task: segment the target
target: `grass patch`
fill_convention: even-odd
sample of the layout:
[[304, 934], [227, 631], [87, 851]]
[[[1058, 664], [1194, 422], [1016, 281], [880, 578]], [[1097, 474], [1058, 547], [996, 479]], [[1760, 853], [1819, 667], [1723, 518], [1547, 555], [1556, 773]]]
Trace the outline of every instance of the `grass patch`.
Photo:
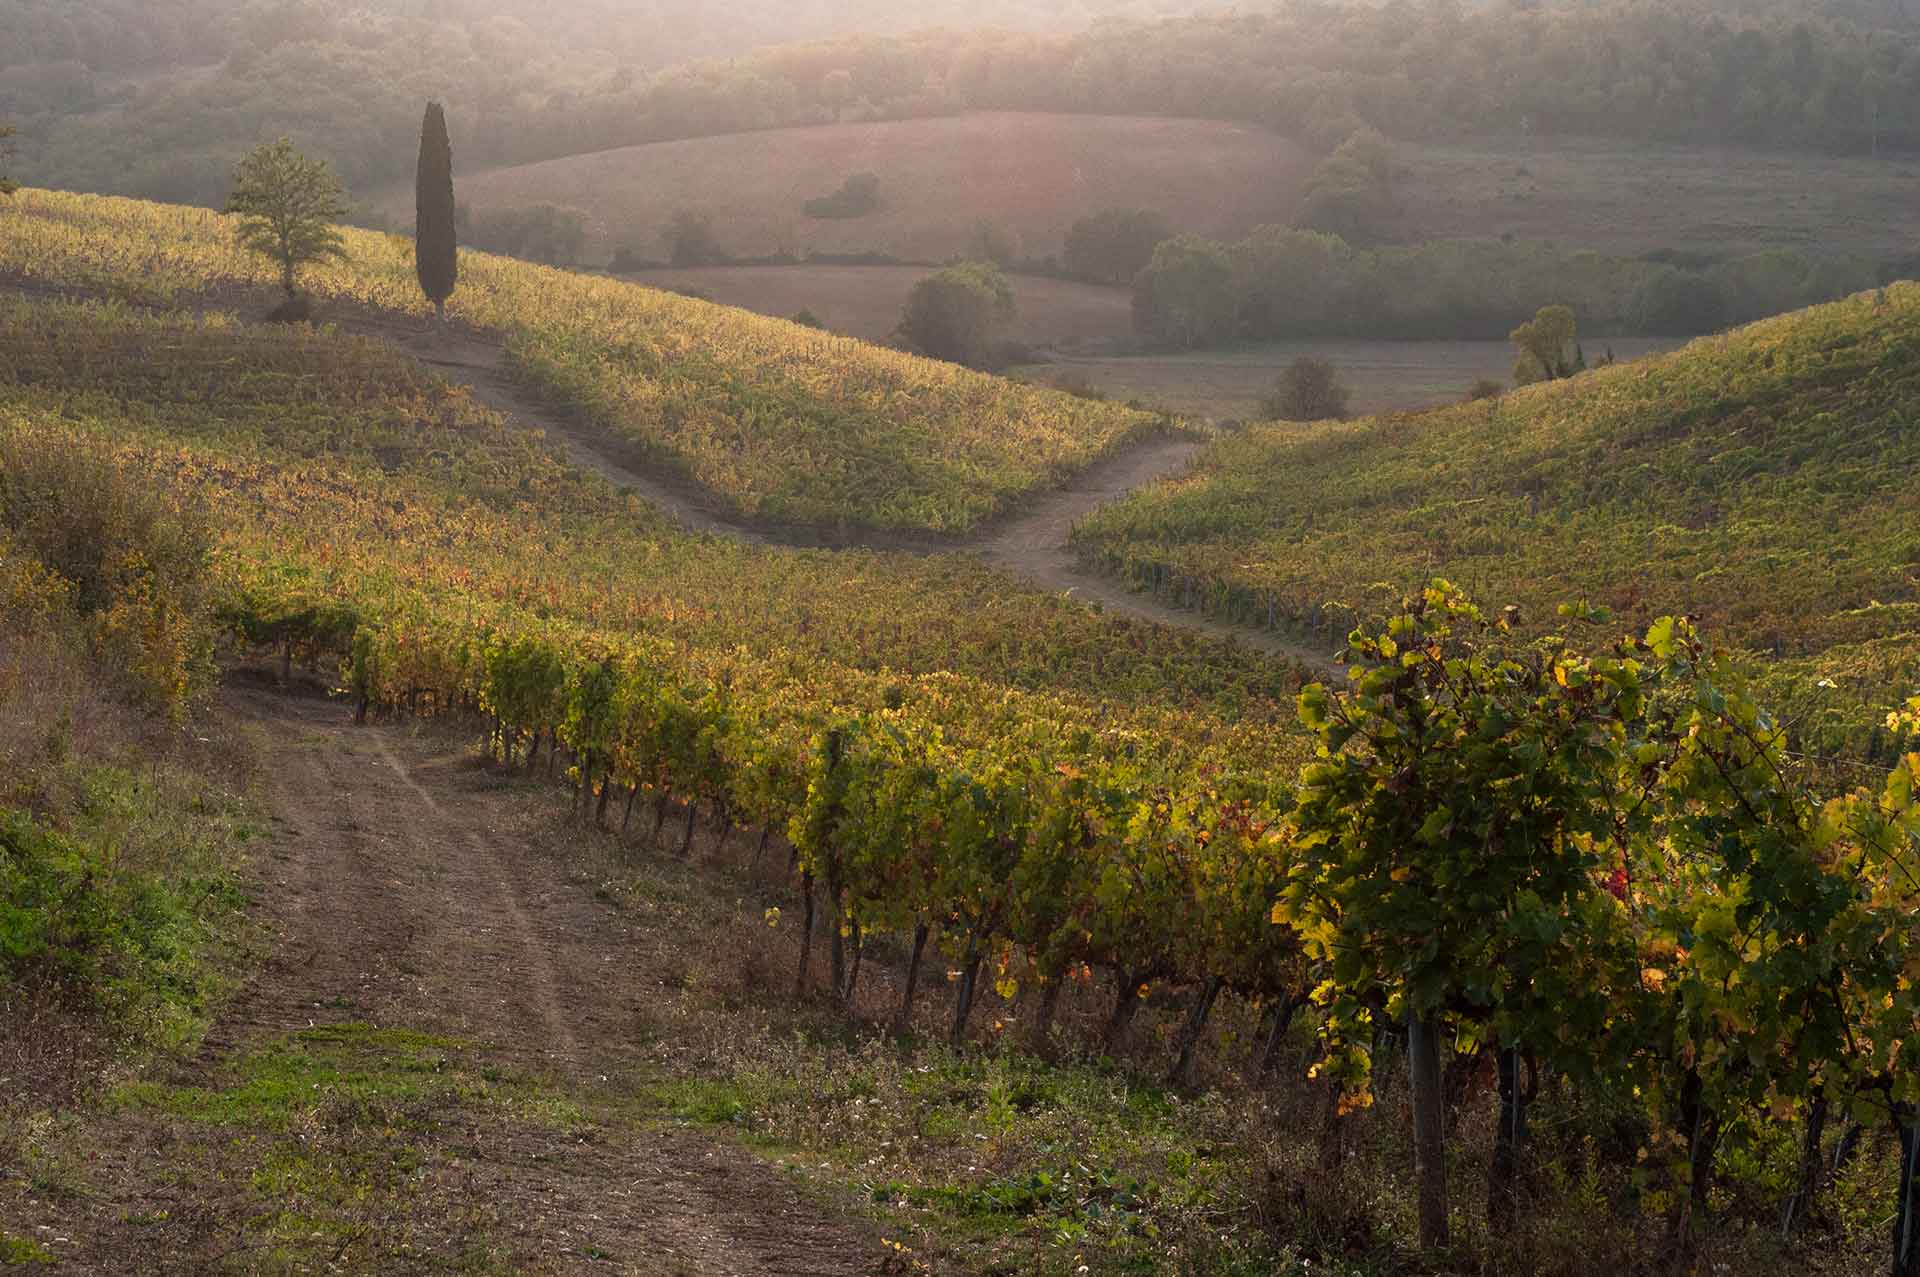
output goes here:
[[470, 1043], [428, 1034], [350, 1023], [308, 1029], [247, 1055], [231, 1067], [231, 1080], [220, 1086], [181, 1086], [143, 1080], [118, 1086], [105, 1099], [110, 1111], [159, 1115], [221, 1127], [237, 1127], [256, 1132], [286, 1132], [321, 1115], [379, 1120], [398, 1128], [421, 1127], [416, 1113], [424, 1103], [484, 1107], [554, 1130], [574, 1130], [586, 1123], [580, 1107], [526, 1077], [483, 1064]]
[[57, 1262], [57, 1256], [30, 1239], [0, 1231], [0, 1266], [23, 1266], [31, 1264], [51, 1264]]

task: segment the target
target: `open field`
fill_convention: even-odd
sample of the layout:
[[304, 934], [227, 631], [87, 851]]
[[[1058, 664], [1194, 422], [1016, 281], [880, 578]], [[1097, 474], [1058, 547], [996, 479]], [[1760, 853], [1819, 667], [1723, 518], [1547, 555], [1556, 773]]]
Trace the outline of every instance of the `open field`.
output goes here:
[[[721, 248], [736, 256], [815, 252], [881, 252], [908, 261], [941, 261], [965, 251], [977, 223], [990, 219], [1016, 236], [1024, 253], [1036, 256], [1058, 253], [1073, 222], [1109, 207], [1148, 207], [1162, 212], [1180, 229], [1221, 237], [1289, 218], [1314, 159], [1294, 142], [1255, 127], [1199, 121], [1068, 115], [985, 113], [957, 117], [775, 130], [634, 147], [458, 177], [458, 197], [477, 211], [549, 202], [581, 208], [589, 215], [589, 261], [603, 260], [623, 245], [654, 258], [665, 257], [660, 235], [675, 212], [687, 208], [710, 214]], [[852, 220], [812, 220], [802, 213], [803, 201], [832, 193], [847, 176], [876, 173], [884, 208]], [[377, 196], [372, 202], [398, 225], [412, 224], [411, 187]]]
[[1634, 255], [1661, 249], [1730, 256], [1776, 248], [1795, 249], [1816, 257], [1848, 254], [1879, 262], [1920, 254], [1920, 203], [1912, 195], [1920, 181], [1920, 156], [1900, 155], [1874, 158], [1665, 144], [1625, 145], [1585, 140], [1400, 147], [1396, 154], [1408, 173], [1401, 186], [1401, 213], [1387, 231], [1400, 242], [1507, 235], [1611, 254]]
[[[1351, 412], [1360, 415], [1417, 409], [1455, 401], [1479, 378], [1505, 381], [1512, 375], [1513, 347], [1505, 342], [1417, 342], [1334, 339], [1325, 341], [1291, 341], [1214, 351], [1113, 356], [1064, 354], [1054, 364], [1016, 370], [1041, 385], [1083, 381], [1117, 401], [1138, 400], [1184, 416], [1215, 421], [1250, 421], [1259, 417], [1259, 402], [1289, 363], [1305, 355], [1334, 362], [1353, 392]], [[1610, 347], [1618, 359], [1627, 360], [1673, 348], [1679, 342], [1639, 338], [1590, 338], [1583, 343], [1590, 359], [1599, 359]]]
[[[834, 332], [875, 342], [887, 340], [897, 327], [912, 287], [930, 273], [924, 267], [799, 265], [754, 267], [713, 267], [645, 271], [624, 277], [650, 287], [705, 296], [715, 302], [786, 319], [806, 308]], [[1010, 276], [1019, 312], [1005, 333], [1009, 338], [1034, 346], [1094, 344], [1124, 346], [1134, 341], [1129, 291], [1026, 275]]]

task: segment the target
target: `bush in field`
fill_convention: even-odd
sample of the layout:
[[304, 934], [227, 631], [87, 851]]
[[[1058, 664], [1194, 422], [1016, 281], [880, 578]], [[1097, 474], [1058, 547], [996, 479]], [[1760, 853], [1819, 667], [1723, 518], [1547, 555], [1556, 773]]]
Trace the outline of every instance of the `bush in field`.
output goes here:
[[970, 260], [988, 262], [1005, 269], [1012, 269], [1019, 260], [1020, 244], [1015, 234], [999, 223], [983, 218], [975, 226], [969, 240], [967, 255]]
[[1331, 361], [1303, 355], [1294, 361], [1282, 374], [1273, 389], [1261, 402], [1262, 416], [1272, 420], [1315, 421], [1346, 418], [1349, 410], [1350, 390]]
[[579, 260], [587, 242], [587, 215], [579, 209], [541, 202], [528, 207], [491, 210], [484, 213], [465, 212], [466, 240], [474, 247], [499, 254], [552, 265], [571, 265]]
[[209, 568], [212, 534], [203, 520], [176, 508], [150, 484], [108, 460], [22, 434], [0, 440], [0, 531], [13, 555], [33, 563], [47, 587], [40, 597], [57, 599], [84, 630], [101, 665], [122, 675], [135, 698], [156, 708], [181, 714], [210, 675]]
[[663, 235], [671, 264], [676, 267], [692, 267], [721, 264], [727, 260], [727, 255], [719, 244], [709, 215], [693, 210], [682, 210], [674, 215]]
[[806, 200], [803, 205], [805, 216], [821, 220], [849, 220], [864, 217], [882, 208], [879, 177], [871, 172], [848, 176], [837, 191], [827, 196]]
[[1518, 385], [1568, 378], [1585, 368], [1584, 357], [1577, 346], [1577, 324], [1573, 310], [1566, 305], [1543, 307], [1531, 321], [1516, 328], [1511, 335], [1517, 354], [1513, 381]]
[[1505, 384], [1490, 378], [1482, 378], [1475, 381], [1466, 392], [1465, 397], [1466, 402], [1477, 402], [1499, 398], [1505, 391]]
[[923, 280], [912, 290], [899, 330], [899, 336], [916, 351], [927, 356], [978, 367], [991, 362], [995, 335], [1002, 324], [1013, 317], [1016, 308], [1011, 284], [997, 267], [984, 263], [968, 263], [947, 268]]
[[1114, 285], [1127, 285], [1152, 262], [1157, 246], [1175, 236], [1174, 228], [1158, 213], [1140, 209], [1110, 209], [1075, 223], [1066, 239], [1065, 265], [1067, 273], [1077, 278]]

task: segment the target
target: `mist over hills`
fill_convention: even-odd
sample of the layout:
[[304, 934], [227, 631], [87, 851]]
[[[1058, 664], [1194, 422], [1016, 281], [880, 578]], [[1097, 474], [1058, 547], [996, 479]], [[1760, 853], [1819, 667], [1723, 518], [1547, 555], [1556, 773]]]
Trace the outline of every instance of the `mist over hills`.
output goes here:
[[1840, 0], [1813, 8], [1776, 3], [1387, 5], [1317, 3], [1211, 6], [1153, 0], [1086, 0], [1059, 7], [1018, 0], [925, 4], [620, 4], [599, 0], [539, 7], [524, 0], [389, 0], [347, 8], [300, 0], [278, 3], [0, 0], [0, 116], [21, 126], [21, 177], [40, 184], [203, 203], [219, 200], [231, 162], [254, 142], [282, 134], [333, 160], [353, 190], [407, 176], [410, 155], [392, 140], [409, 132], [422, 98], [446, 99], [466, 171], [636, 144], [761, 129], [1005, 110], [1192, 117], [1258, 124], [1328, 151], [1361, 125], [1419, 140], [1509, 136], [1710, 142], [1864, 155], [1906, 150], [1920, 143], [1920, 35], [1903, 0]]

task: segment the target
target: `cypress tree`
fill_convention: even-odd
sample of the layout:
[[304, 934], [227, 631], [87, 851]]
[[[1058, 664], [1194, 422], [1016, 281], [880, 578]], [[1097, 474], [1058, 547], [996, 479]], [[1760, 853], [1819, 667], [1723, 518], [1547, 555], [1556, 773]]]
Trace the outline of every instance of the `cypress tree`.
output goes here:
[[451, 145], [443, 107], [434, 101], [427, 106], [423, 124], [417, 174], [416, 262], [419, 281], [426, 297], [435, 304], [437, 316], [444, 321], [446, 301], [453, 295], [458, 279], [457, 246]]

